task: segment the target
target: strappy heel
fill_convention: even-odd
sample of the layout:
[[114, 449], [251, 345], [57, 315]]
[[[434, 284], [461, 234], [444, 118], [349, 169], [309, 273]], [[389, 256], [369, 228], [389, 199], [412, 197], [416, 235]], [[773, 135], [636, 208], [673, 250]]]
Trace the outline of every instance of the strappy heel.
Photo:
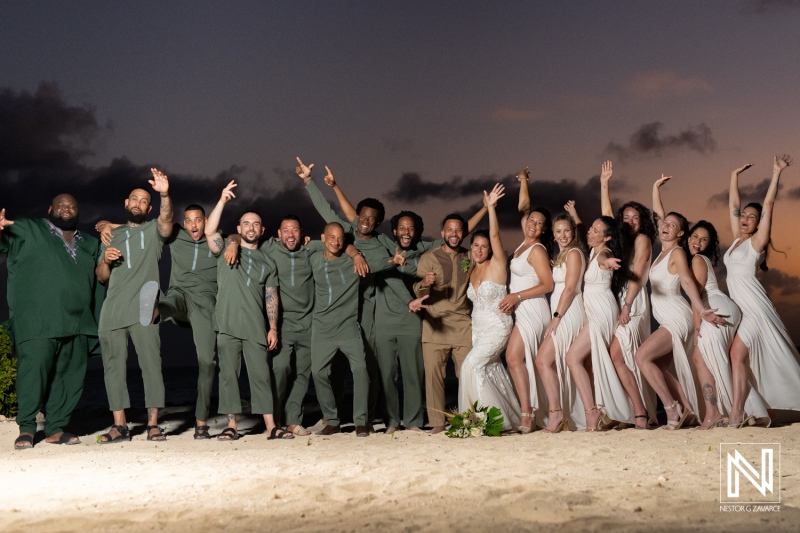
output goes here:
[[671, 420], [667, 419], [667, 425], [662, 428], [669, 430], [677, 430], [681, 428], [686, 420], [686, 419], [691, 411], [687, 410], [684, 412], [677, 400], [670, 405], [665, 407], [665, 411], [668, 409], [676, 409], [678, 413], [679, 417], [678, 421]]
[[600, 415], [595, 426], [591, 428], [587, 427], [585, 430], [586, 432], [607, 431], [613, 422], [609, 416], [600, 406], [596, 405], [589, 409], [585, 409], [584, 412], [597, 411], [601, 414]]
[[649, 428], [649, 414], [646, 410], [644, 415], [636, 415], [635, 414], [634, 419], [639, 418], [644, 418], [645, 420], [645, 426], [643, 427], [638, 426], [634, 424], [634, 428], [637, 430], [648, 430]]
[[[548, 433], [558, 433], [562, 431], [569, 431], [568, 421], [566, 419], [562, 419], [561, 423], [559, 425], [556, 430], [552, 431], [545, 428], [541, 432]], [[548, 413], [562, 412], [562, 409], [556, 409], [554, 410], [549, 410]]]
[[518, 427], [518, 432], [521, 434], [528, 434], [533, 431], [534, 417], [535, 409], [530, 412], [522, 412], [520, 416], [526, 418], [530, 418], [532, 423], [531, 427], [524, 426], [520, 424]]

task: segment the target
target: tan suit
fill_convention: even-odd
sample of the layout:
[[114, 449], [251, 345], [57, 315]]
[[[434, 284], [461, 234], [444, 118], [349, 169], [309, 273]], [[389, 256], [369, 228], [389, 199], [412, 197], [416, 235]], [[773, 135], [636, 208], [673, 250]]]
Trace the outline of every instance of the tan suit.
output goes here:
[[430, 271], [436, 274], [434, 285], [426, 288], [421, 287], [422, 281], [415, 282], [414, 289], [417, 297], [429, 296], [425, 303], [428, 307], [423, 314], [422, 341], [426, 388], [426, 404], [430, 426], [443, 426], [445, 422], [444, 378], [448, 358], [452, 356], [458, 376], [461, 364], [472, 347], [470, 305], [466, 295], [469, 279], [469, 268], [462, 268], [462, 264], [467, 264], [470, 259], [469, 251], [462, 248], [454, 251], [445, 245], [422, 254], [417, 269], [417, 277], [421, 279]]

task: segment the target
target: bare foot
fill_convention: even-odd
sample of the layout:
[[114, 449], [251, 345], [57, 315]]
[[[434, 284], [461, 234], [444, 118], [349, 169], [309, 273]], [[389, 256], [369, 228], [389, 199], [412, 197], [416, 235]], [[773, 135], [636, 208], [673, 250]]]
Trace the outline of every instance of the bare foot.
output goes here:
[[443, 425], [439, 426], [432, 426], [430, 431], [429, 434], [432, 435], [440, 433], [445, 431], [445, 427], [446, 426]]
[[418, 432], [422, 432], [423, 430], [419, 427], [406, 427], [405, 430], [410, 431]]

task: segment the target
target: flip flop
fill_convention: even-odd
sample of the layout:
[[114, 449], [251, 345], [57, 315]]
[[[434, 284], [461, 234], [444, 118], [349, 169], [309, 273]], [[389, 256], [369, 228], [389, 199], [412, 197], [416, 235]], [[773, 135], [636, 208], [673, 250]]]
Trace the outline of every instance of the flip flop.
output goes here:
[[140, 290], [140, 325], [147, 326], [153, 323], [153, 314], [157, 301], [159, 293], [159, 286], [157, 281], [149, 281], [144, 284]]
[[[66, 432], [62, 432], [62, 434], [58, 441], [48, 443], [53, 444], [62, 445], [60, 444], [69, 445], [77, 445], [81, 443], [80, 439], [76, 435]], [[73, 438], [78, 439], [77, 441], [72, 441]]]
[[[20, 435], [15, 439], [14, 446], [15, 450], [19, 450], [30, 449], [33, 447], [33, 436], [25, 434], [26, 435]], [[19, 445], [24, 443], [28, 445]]]
[[236, 429], [230, 427], [226, 427], [217, 437], [217, 440], [221, 441], [232, 442], [238, 439], [239, 435]]
[[279, 428], [280, 427], [275, 426], [271, 431], [267, 439], [270, 440], [290, 440], [296, 438], [289, 432], [284, 430]]

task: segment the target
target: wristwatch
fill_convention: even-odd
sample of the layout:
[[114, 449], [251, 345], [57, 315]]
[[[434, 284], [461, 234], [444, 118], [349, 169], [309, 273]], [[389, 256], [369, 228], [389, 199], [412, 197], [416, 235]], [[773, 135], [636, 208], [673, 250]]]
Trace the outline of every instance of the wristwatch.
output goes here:
[[553, 314], [553, 318], [561, 318], [561, 315], [557, 312], [559, 311], [555, 311]]

